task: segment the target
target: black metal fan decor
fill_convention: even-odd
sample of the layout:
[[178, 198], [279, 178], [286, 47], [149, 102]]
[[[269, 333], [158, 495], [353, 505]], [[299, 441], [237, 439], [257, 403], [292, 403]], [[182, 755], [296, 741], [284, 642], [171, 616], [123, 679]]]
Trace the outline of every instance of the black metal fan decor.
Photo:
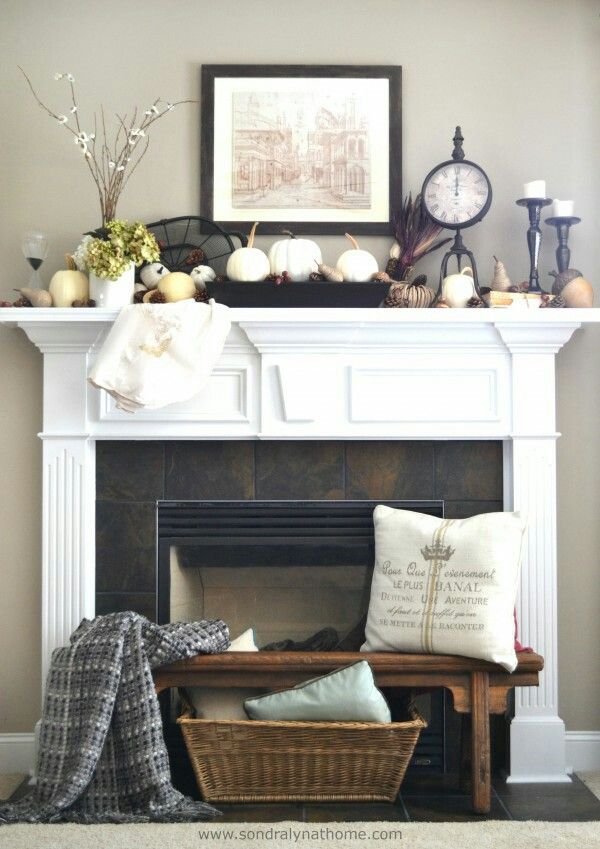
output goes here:
[[202, 264], [209, 265], [218, 274], [224, 274], [228, 257], [236, 248], [232, 237], [239, 239], [242, 245], [245, 246], [245, 237], [237, 233], [227, 233], [211, 220], [196, 216], [181, 216], [154, 222], [146, 225], [156, 238], [161, 252], [161, 262], [171, 271], [181, 271], [189, 273], [196, 266]]

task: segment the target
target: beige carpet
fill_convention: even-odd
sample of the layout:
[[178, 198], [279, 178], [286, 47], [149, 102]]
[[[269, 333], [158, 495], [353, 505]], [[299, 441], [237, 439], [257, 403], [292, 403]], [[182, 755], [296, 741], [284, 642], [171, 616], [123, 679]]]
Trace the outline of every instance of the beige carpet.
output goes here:
[[404, 849], [515, 849], [600, 849], [600, 826], [598, 822], [564, 823], [490, 821], [479, 823], [303, 823], [297, 822], [233, 824], [151, 824], [112, 826], [47, 825], [43, 826], [27, 825], [0, 826], [0, 849], [141, 849], [284, 849]]
[[580, 772], [576, 774], [586, 785], [591, 792], [600, 800], [600, 772]]
[[0, 800], [10, 799], [10, 797], [20, 785], [26, 777], [23, 773], [5, 773], [0, 775]]

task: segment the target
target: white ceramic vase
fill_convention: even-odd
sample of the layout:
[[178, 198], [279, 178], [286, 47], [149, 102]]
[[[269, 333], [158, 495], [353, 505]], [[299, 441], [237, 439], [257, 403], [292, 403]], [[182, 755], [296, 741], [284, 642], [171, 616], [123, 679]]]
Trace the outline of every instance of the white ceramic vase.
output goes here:
[[96, 302], [96, 308], [119, 309], [133, 302], [135, 283], [135, 264], [132, 262], [127, 270], [118, 278], [114, 280], [97, 277], [92, 271], [89, 275], [89, 297]]

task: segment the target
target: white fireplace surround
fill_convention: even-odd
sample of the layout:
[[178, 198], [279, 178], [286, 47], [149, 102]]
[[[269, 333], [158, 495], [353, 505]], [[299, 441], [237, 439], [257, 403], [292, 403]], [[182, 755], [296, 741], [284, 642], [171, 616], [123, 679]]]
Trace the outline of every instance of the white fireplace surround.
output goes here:
[[233, 309], [231, 335], [207, 387], [194, 400], [160, 410], [128, 414], [117, 410], [111, 398], [87, 384], [87, 371], [116, 315], [109, 310], [0, 309], [0, 323], [21, 327], [44, 356], [43, 411], [42, 659], [44, 676], [53, 649], [65, 643], [83, 616], [94, 616], [95, 566], [95, 444], [97, 440], [326, 439], [480, 439], [504, 441], [504, 508], [524, 511], [530, 523], [518, 603], [521, 640], [544, 655], [546, 664], [539, 688], [517, 689], [515, 715], [511, 725], [510, 781], [566, 781], [565, 728], [558, 714], [556, 496], [555, 355], [582, 324], [600, 321], [599, 310], [535, 310]]

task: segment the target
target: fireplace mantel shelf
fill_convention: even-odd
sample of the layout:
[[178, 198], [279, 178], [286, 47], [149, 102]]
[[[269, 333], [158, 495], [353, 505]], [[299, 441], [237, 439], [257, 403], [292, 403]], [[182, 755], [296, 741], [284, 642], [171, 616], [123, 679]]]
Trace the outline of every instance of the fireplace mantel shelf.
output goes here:
[[[261, 321], [271, 323], [288, 322], [351, 323], [394, 324], [428, 324], [446, 326], [456, 324], [477, 324], [510, 325], [534, 324], [538, 326], [554, 326], [564, 324], [600, 323], [600, 308], [586, 309], [535, 310], [523, 309], [439, 309], [407, 309], [403, 310], [324, 308], [232, 308], [230, 312], [233, 323]], [[0, 308], [0, 323], [9, 326], [19, 326], [32, 323], [46, 323], [72, 325], [81, 324], [112, 324], [117, 316], [119, 311], [106, 309]]]
[[53, 649], [65, 643], [83, 616], [94, 616], [95, 564], [95, 449], [97, 440], [345, 439], [349, 440], [458, 439], [502, 440], [504, 448], [504, 509], [522, 511], [528, 521], [518, 608], [522, 640], [546, 658], [539, 688], [517, 693], [511, 732], [511, 781], [565, 781], [565, 727], [558, 714], [557, 629], [555, 356], [579, 327], [600, 322], [600, 309], [499, 310], [261, 309], [231, 309], [232, 328], [223, 352], [205, 388], [195, 398], [163, 409], [129, 414], [117, 409], [112, 398], [89, 385], [87, 372], [118, 313], [99, 309], [46, 309], [0, 308], [0, 324], [21, 328], [44, 355], [43, 434], [42, 655], [45, 672]]

